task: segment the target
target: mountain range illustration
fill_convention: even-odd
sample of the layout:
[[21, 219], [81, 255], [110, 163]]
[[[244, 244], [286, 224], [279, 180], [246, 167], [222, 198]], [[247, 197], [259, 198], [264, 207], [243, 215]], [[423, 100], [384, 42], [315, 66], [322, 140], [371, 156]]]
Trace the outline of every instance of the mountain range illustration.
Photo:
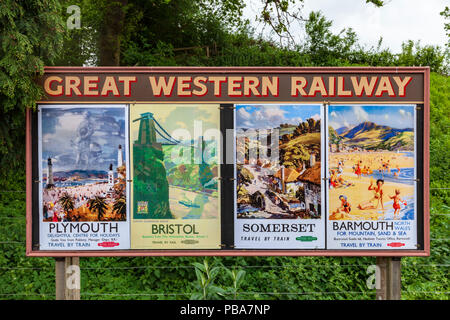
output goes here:
[[[54, 177], [63, 178], [65, 178], [76, 177], [80, 179], [95, 178], [102, 178], [107, 177], [108, 173], [107, 171], [97, 170], [78, 170], [74, 169], [76, 170], [64, 171], [57, 171], [53, 173]], [[42, 176], [46, 176], [46, 172], [44, 172]]]
[[387, 126], [379, 125], [373, 122], [365, 121], [353, 127], [342, 127], [335, 130], [331, 126], [329, 129], [329, 137], [331, 143], [342, 143], [346, 145], [368, 149], [380, 149], [393, 151], [398, 150], [405, 150], [414, 151], [414, 130], [411, 128], [398, 129]]

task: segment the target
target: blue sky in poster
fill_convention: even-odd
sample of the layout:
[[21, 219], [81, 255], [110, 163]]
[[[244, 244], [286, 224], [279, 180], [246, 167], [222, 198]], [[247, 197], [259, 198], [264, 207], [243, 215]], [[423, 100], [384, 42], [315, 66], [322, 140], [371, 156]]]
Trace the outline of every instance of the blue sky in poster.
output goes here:
[[347, 106], [343, 105], [335, 106], [331, 105], [329, 108], [329, 125], [336, 129], [343, 127], [352, 127], [366, 121], [373, 122], [379, 125], [388, 126], [397, 129], [414, 128], [414, 111], [415, 105], [369, 105], [371, 106], [357, 105]]
[[[117, 167], [118, 146], [121, 145], [125, 150], [125, 109], [121, 107], [69, 108], [51, 108], [41, 107], [42, 117], [42, 162], [43, 168], [46, 168], [46, 162], [48, 157], [52, 157], [54, 171], [85, 170], [98, 170], [107, 171], [110, 163]], [[125, 161], [125, 153], [123, 155]]]
[[278, 127], [281, 124], [290, 124], [297, 125], [309, 118], [320, 119], [320, 105], [236, 105], [236, 127], [239, 128], [266, 129]]

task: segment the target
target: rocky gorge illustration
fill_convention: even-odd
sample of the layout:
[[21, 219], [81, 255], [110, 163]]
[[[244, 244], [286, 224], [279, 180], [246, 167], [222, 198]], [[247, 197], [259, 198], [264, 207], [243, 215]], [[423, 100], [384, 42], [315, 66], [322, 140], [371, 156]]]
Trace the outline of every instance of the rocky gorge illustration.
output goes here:
[[[194, 139], [176, 139], [164, 128], [164, 124], [154, 112], [159, 110], [148, 108], [133, 119], [133, 130], [137, 131], [136, 139], [132, 142], [133, 152], [133, 219], [188, 219], [217, 218], [219, 167], [216, 159], [217, 155], [216, 144], [215, 140], [205, 140], [202, 135]], [[204, 158], [204, 154], [210, 154], [212, 162]]]

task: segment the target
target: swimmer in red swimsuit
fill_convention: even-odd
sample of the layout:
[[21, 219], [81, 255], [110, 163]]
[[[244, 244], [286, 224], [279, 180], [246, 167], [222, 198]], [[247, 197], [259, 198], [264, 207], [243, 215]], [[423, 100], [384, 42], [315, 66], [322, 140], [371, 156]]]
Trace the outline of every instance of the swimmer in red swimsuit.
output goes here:
[[355, 168], [355, 173], [358, 177], [359, 180], [361, 177], [362, 171], [359, 163], [358, 162], [356, 169]]
[[400, 170], [399, 166], [397, 166], [397, 170], [398, 171], [394, 172], [394, 177], [397, 178], [399, 177]]
[[406, 206], [406, 202], [400, 198], [400, 190], [398, 189], [395, 190], [395, 195], [388, 197], [391, 199], [393, 199], [394, 219], [395, 219], [399, 213], [401, 207], [400, 206], [400, 202], [403, 202]]
[[330, 188], [333, 187], [333, 188], [337, 188], [338, 186], [336, 171], [335, 170], [331, 170], [330, 183]]

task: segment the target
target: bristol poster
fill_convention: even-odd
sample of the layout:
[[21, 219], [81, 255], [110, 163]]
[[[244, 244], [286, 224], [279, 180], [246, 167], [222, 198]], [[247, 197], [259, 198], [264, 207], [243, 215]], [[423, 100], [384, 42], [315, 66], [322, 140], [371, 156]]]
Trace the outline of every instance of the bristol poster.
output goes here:
[[39, 136], [40, 214], [40, 250], [89, 250], [130, 249], [128, 206], [128, 189], [127, 185], [128, 167], [127, 151], [128, 146], [127, 127], [128, 112], [126, 105], [54, 105], [50, 106], [40, 105], [38, 125]]
[[328, 136], [328, 194], [327, 249], [417, 249], [417, 239], [415, 145], [416, 105], [330, 105], [327, 112]]
[[323, 136], [322, 105], [237, 105], [235, 111], [236, 144], [235, 187], [235, 248], [276, 249], [323, 249], [325, 245], [325, 221], [323, 213], [324, 208], [323, 181], [322, 153], [321, 149]]
[[219, 181], [220, 169], [220, 110], [218, 105], [150, 104], [136, 104], [131, 107], [130, 114], [131, 175], [132, 179], [132, 232], [131, 245], [132, 249], [219, 249], [221, 241], [220, 212], [220, 185]]

